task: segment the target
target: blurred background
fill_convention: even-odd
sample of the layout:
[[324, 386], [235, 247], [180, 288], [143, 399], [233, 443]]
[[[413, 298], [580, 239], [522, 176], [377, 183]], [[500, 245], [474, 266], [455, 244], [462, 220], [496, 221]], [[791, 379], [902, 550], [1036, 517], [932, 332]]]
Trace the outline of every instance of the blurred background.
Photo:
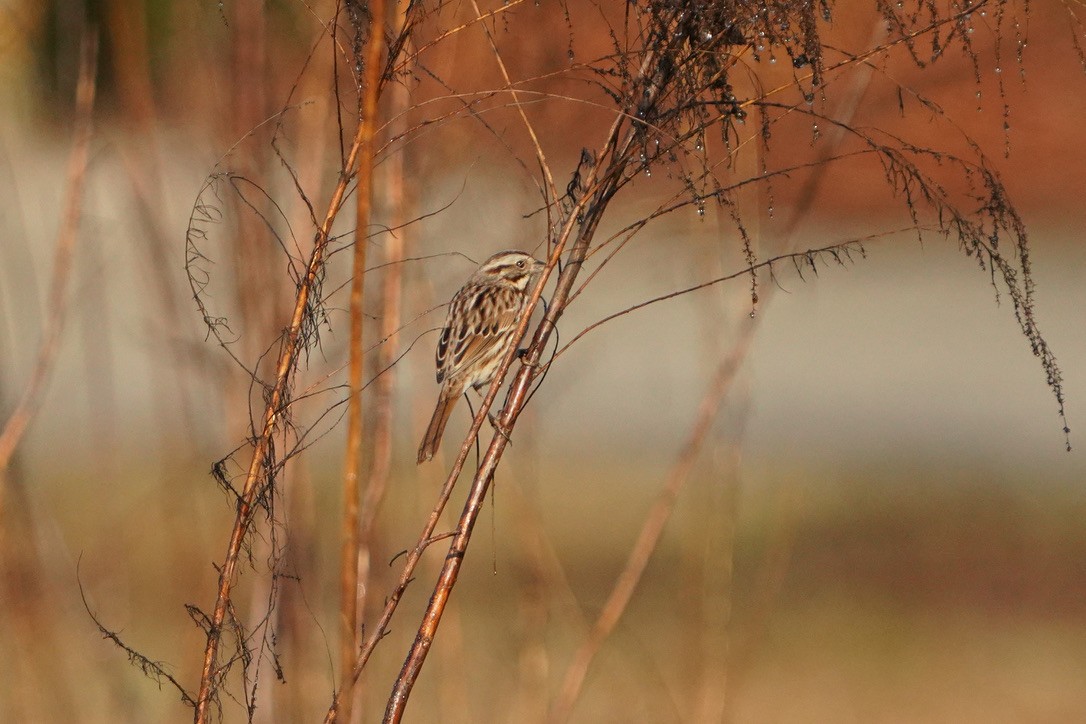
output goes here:
[[[616, 721], [1073, 721], [1086, 719], [1086, 496], [1079, 413], [1086, 395], [1086, 247], [1082, 246], [1086, 83], [1076, 44], [1084, 34], [1065, 5], [1036, 3], [977, 19], [971, 55], [956, 49], [922, 69], [900, 47], [830, 81], [815, 107], [915, 143], [965, 153], [972, 137], [998, 171], [1029, 232], [1038, 321], [1063, 370], [1071, 453], [1044, 372], [985, 270], [940, 235], [890, 234], [865, 245], [866, 257], [801, 275], [789, 264], [762, 278], [757, 306], [745, 277], [644, 308], [594, 329], [560, 356], [518, 426], [436, 644], [408, 711], [408, 721], [541, 721], [682, 449], [716, 370], [755, 319], [752, 337], [629, 608], [590, 666], [572, 721]], [[194, 690], [205, 639], [183, 606], [210, 608], [234, 507], [208, 471], [245, 442], [262, 398], [242, 364], [266, 377], [291, 308], [290, 261], [312, 246], [312, 227], [301, 187], [320, 217], [339, 171], [341, 118], [351, 136], [352, 89], [323, 30], [334, 3], [248, 0], [0, 0], [0, 408], [6, 421], [33, 375], [52, 312], [49, 293], [67, 194], [81, 36], [97, 27], [99, 47], [93, 134], [56, 363], [0, 491], [4, 569], [0, 628], [0, 721], [188, 721], [176, 692], [143, 675], [90, 616]], [[507, 98], [488, 101], [480, 91], [504, 85], [484, 34], [474, 26], [420, 54], [423, 69], [403, 83], [415, 108], [402, 122], [451, 116], [381, 150], [377, 227], [423, 217], [395, 234], [369, 238], [376, 268], [392, 235], [404, 244], [402, 319], [394, 377], [392, 484], [380, 510], [374, 560], [386, 561], [413, 544], [449, 461], [415, 467], [414, 451], [437, 394], [431, 359], [445, 301], [488, 254], [507, 247], [541, 252], [547, 229], [529, 137]], [[334, 684], [344, 370], [350, 224], [343, 220], [325, 283], [321, 340], [300, 369], [293, 421], [306, 440], [284, 476], [278, 520], [284, 579], [272, 624], [276, 657], [264, 653], [255, 721], [313, 721], [324, 715]], [[601, 10], [544, 0], [512, 7], [490, 25], [512, 77], [552, 95], [526, 103], [560, 187], [567, 183], [582, 149], [601, 142], [611, 112], [570, 98], [606, 98], [560, 72], [611, 48]], [[561, 345], [597, 320], [636, 303], [745, 268], [739, 238], [726, 210], [688, 208], [648, 226], [597, 276], [560, 322]], [[877, 163], [821, 167], [809, 207], [798, 201], [809, 176], [793, 175], [740, 196], [745, 224], [762, 258], [909, 226]], [[359, 720], [378, 720], [442, 555], [434, 550], [365, 676]], [[769, 147], [738, 156], [735, 178], [816, 154], [830, 135], [795, 117], [777, 124]], [[852, 3], [835, 6], [825, 45], [858, 52], [879, 43], [880, 18]], [[616, 203], [600, 238], [657, 208], [675, 189], [659, 174], [633, 184]], [[259, 620], [267, 605], [267, 553], [260, 534], [235, 602], [244, 617]], [[226, 349], [214, 343], [194, 302], [186, 261], [211, 316], [228, 320]], [[433, 14], [418, 33], [428, 39], [475, 16], [460, 5]], [[374, 268], [367, 294], [377, 341], [385, 269]], [[399, 569], [376, 565], [369, 606], [379, 605]], [[744, 82], [791, 79], [763, 54]], [[455, 413], [444, 443], [454, 449], [469, 424], [466, 410]], [[245, 706], [225, 698], [224, 721], [246, 720]], [[902, 86], [932, 100], [940, 113], [902, 96]], [[483, 100], [472, 116], [453, 96]], [[383, 367], [375, 344], [367, 378]]]

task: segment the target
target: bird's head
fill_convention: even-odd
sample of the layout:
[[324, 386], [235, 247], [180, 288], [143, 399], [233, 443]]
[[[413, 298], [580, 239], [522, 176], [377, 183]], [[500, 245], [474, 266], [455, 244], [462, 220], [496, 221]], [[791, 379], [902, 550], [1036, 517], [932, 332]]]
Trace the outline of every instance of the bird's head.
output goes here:
[[522, 291], [526, 290], [532, 279], [536, 275], [545, 267], [544, 263], [524, 252], [512, 250], [499, 252], [490, 257], [479, 269], [475, 276], [484, 278], [492, 283], [498, 280], [511, 285]]

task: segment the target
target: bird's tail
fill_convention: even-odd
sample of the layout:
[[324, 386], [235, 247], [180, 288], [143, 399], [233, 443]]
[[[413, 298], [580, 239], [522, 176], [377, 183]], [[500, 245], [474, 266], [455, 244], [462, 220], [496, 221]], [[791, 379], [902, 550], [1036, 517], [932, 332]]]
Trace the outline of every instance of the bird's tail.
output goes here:
[[431, 460], [438, 449], [443, 433], [454, 406], [459, 396], [458, 394], [447, 396], [443, 393], [439, 398], [433, 415], [423, 439], [419, 448], [417, 462], [419, 464]]

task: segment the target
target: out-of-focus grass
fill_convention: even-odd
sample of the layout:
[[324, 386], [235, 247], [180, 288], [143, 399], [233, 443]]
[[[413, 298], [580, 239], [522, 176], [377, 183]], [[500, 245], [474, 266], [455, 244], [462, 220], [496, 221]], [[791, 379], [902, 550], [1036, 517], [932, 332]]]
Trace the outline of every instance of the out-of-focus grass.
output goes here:
[[[901, 478], [875, 467], [846, 477], [783, 471], [746, 472], [740, 499], [731, 586], [725, 587], [727, 560], [704, 559], [705, 536], [728, 526], [710, 491], [723, 483], [719, 475], [692, 480], [626, 616], [590, 670], [575, 722], [696, 721], [703, 692], [726, 686], [727, 713], [736, 721], [1069, 721], [1086, 719], [1086, 532], [1082, 525], [1086, 494], [1045, 484], [932, 465], [923, 478]], [[478, 528], [450, 613], [408, 711], [408, 721], [530, 721], [539, 719], [584, 628], [599, 611], [653, 492], [642, 470], [542, 467], [522, 505], [517, 471], [499, 477], [492, 536], [489, 511]], [[82, 578], [97, 615], [150, 657], [165, 661], [188, 686], [193, 686], [203, 637], [185, 615], [182, 603], [208, 604], [231, 510], [207, 478], [194, 471], [164, 482], [154, 475], [115, 481], [112, 496], [83, 481], [43, 481], [39, 501], [47, 550], [53, 562], [53, 599], [41, 608], [66, 643], [70, 681], [56, 682], [90, 705], [79, 721], [185, 721], [189, 713], [168, 690], [160, 692], [99, 635], [79, 607], [73, 559], [82, 553]], [[295, 512], [288, 545], [313, 549], [297, 569], [306, 603], [298, 609], [304, 655], [281, 643], [286, 683], [278, 683], [265, 663], [263, 686], [276, 695], [270, 721], [318, 720], [333, 681], [319, 625], [333, 631], [337, 545], [332, 533], [337, 514], [330, 472], [312, 477], [316, 495], [310, 520]], [[418, 578], [373, 662], [365, 708], [375, 720], [413, 632], [432, 579], [432, 569]], [[402, 477], [385, 507], [377, 569], [386, 578], [396, 573], [383, 563], [412, 541], [431, 489], [412, 475]], [[539, 521], [570, 583], [567, 589], [537, 563], [552, 556], [525, 534], [535, 523]], [[4, 712], [40, 698], [43, 692], [0, 688]], [[727, 677], [704, 679], [714, 661], [728, 661]], [[230, 703], [227, 721], [244, 721], [244, 711]], [[726, 634], [712, 624], [731, 618]]]

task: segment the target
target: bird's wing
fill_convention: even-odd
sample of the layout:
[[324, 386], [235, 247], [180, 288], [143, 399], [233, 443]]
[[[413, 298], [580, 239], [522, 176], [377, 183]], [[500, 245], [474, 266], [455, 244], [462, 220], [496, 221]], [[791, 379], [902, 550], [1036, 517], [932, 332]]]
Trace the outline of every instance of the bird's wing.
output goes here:
[[498, 345], [502, 344], [516, 323], [520, 308], [517, 291], [513, 290], [475, 287], [462, 290], [453, 300], [445, 325], [438, 342], [435, 359], [438, 383], [471, 368]]

